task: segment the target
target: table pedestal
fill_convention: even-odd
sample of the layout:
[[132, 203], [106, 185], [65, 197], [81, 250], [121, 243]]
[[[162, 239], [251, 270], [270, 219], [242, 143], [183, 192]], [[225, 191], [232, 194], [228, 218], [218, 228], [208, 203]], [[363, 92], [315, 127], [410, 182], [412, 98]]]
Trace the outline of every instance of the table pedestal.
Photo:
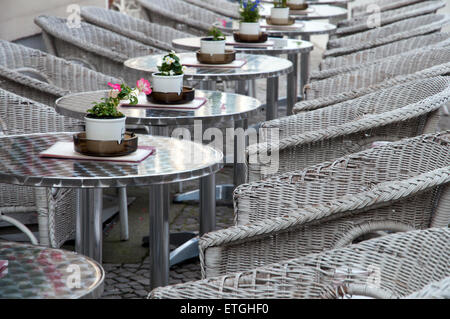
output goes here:
[[76, 222], [76, 252], [92, 258], [101, 264], [102, 262], [102, 222], [103, 196], [103, 190], [100, 188], [89, 188], [85, 189], [77, 189]]

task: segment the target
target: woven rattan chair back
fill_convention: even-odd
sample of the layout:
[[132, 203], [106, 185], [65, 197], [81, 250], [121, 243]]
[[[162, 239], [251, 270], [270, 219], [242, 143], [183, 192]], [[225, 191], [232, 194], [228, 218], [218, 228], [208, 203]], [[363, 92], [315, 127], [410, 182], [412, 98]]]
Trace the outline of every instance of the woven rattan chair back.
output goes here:
[[[51, 189], [28, 187], [6, 184], [0, 184], [0, 212], [15, 218], [18, 213], [38, 213], [37, 222], [39, 226], [39, 244], [54, 247], [60, 247], [66, 240], [75, 238], [75, 211], [76, 199], [74, 191], [67, 189]], [[53, 108], [19, 96], [10, 92], [0, 89], [0, 134], [7, 135], [54, 132], [82, 131], [83, 126], [81, 122], [57, 114]]]
[[225, 0], [183, 0], [186, 2], [197, 6], [203, 8], [207, 9], [221, 15], [231, 18], [236, 19], [240, 19], [239, 8], [239, 4], [236, 2], [232, 2]]
[[345, 20], [338, 23], [338, 27], [333, 37], [339, 37], [364, 31], [369, 30], [373, 28], [382, 26], [399, 21], [418, 16], [434, 13], [439, 9], [445, 6], [445, 2], [438, 0], [440, 1], [425, 1], [391, 10], [380, 12], [376, 25], [374, 21], [370, 21], [366, 15], [355, 17], [349, 20]]
[[138, 0], [144, 10], [147, 14], [149, 21], [163, 25], [167, 25], [176, 29], [197, 35], [205, 35], [212, 25], [224, 19], [222, 15], [217, 14], [206, 9], [198, 7], [180, 0]]
[[339, 74], [325, 79], [312, 82], [305, 85], [304, 90], [307, 100], [320, 98], [324, 99], [330, 96], [332, 97], [346, 92], [355, 91], [366, 88], [375, 87], [380, 83], [398, 76], [412, 74], [432, 67], [450, 62], [450, 47], [432, 47], [425, 49], [418, 49], [394, 56], [378, 60], [368, 64], [367, 66], [352, 71]]
[[172, 40], [178, 38], [192, 37], [191, 34], [177, 30], [167, 26], [163, 26], [130, 16], [119, 12], [98, 7], [88, 6], [81, 9], [81, 16], [88, 22], [122, 35], [147, 45], [163, 50], [169, 51], [175, 49], [172, 45]]
[[65, 60], [37, 50], [3, 40], [0, 40], [0, 87], [14, 93], [21, 95], [50, 106], [54, 106], [55, 100], [64, 95], [74, 92], [80, 92], [93, 90], [106, 89], [108, 82], [114, 82], [119, 81], [114, 78], [92, 70], [77, 64], [71, 63]]
[[[369, 148], [377, 141], [393, 141], [426, 133], [431, 133], [437, 130], [439, 119], [439, 108], [450, 101], [450, 77], [435, 77], [437, 78], [424, 79], [391, 87], [351, 100], [316, 110], [302, 113], [262, 123], [263, 132], [277, 132], [278, 141], [267, 134], [262, 134], [263, 142], [248, 146], [248, 172], [250, 181], [260, 180], [275, 174], [297, 170], [325, 161]], [[255, 160], [269, 153], [273, 155], [276, 151], [277, 162], [261, 160]]]
[[450, 130], [446, 132], [424, 135], [377, 147], [300, 170], [278, 175], [263, 181], [240, 185], [234, 192], [235, 226], [206, 234], [200, 240], [203, 274], [209, 277], [251, 269], [259, 266], [344, 246], [358, 240], [365, 239], [380, 231], [406, 231], [436, 227], [446, 227], [450, 221], [450, 147]]
[[[383, 45], [375, 48], [359, 51], [346, 55], [345, 55], [323, 59], [320, 65], [320, 72], [336, 69], [342, 72], [346, 72], [354, 69], [361, 65], [365, 65], [368, 63], [388, 57], [400, 54], [417, 49], [423, 48], [427, 48], [431, 46], [444, 46], [448, 44], [448, 40], [450, 37], [450, 32], [439, 32], [435, 33], [414, 37]], [[315, 77], [316, 72], [312, 72], [311, 78]], [[341, 71], [345, 69], [346, 67], [348, 71]], [[333, 71], [328, 71], [333, 73], [337, 74]]]
[[446, 228], [435, 228], [433, 229], [394, 234], [364, 242], [344, 248], [311, 255], [286, 261], [279, 261], [273, 264], [242, 272], [231, 273], [227, 275], [158, 288], [149, 293], [149, 298], [182, 298], [193, 299], [218, 298], [249, 299], [254, 298], [283, 299], [304, 298], [308, 299], [337, 298], [354, 295], [375, 298], [449, 298], [449, 269], [450, 230]]
[[327, 49], [323, 54], [324, 57], [337, 56], [349, 54], [358, 51], [377, 47], [386, 44], [417, 36], [428, 34], [440, 31], [442, 27], [450, 23], [450, 16], [439, 14], [430, 14], [411, 18], [393, 23], [377, 28], [334, 39], [328, 40]]
[[375, 12], [382, 12], [390, 10], [396, 9], [407, 6], [414, 5], [412, 4], [423, 2], [423, 0], [378, 0], [374, 1], [370, 1], [360, 5], [352, 6], [352, 16], [367, 15], [373, 14]]
[[124, 80], [129, 83], [133, 83], [144, 74], [127, 68], [123, 65], [124, 61], [130, 58], [152, 54], [162, 53], [163, 51], [143, 44], [107, 30], [85, 22], [81, 22], [79, 27], [71, 28], [68, 24], [66, 19], [50, 16], [41, 15], [35, 18], [35, 23], [42, 28], [43, 34], [47, 49], [53, 54], [71, 61], [76, 61], [92, 69]]

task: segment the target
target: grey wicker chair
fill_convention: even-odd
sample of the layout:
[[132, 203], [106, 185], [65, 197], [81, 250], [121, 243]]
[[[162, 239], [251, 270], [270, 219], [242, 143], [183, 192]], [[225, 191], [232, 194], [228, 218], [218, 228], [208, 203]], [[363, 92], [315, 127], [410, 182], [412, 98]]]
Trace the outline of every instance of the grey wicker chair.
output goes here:
[[159, 49], [148, 46], [115, 33], [82, 21], [80, 27], [76, 28], [71, 28], [67, 25], [66, 19], [50, 16], [42, 15], [35, 18], [35, 22], [43, 31], [43, 35], [48, 51], [55, 55], [66, 59], [66, 60], [79, 62], [91, 69], [122, 79], [132, 85], [140, 77], [145, 75], [127, 68], [123, 65], [124, 61], [133, 57], [162, 53]]
[[324, 57], [337, 56], [349, 54], [358, 51], [371, 48], [409, 38], [440, 31], [443, 26], [450, 23], [450, 17], [445, 15], [437, 14], [430, 14], [411, 18], [370, 30], [334, 39], [328, 40], [327, 49], [323, 54]]
[[236, 2], [232, 2], [225, 0], [183, 0], [186, 2], [197, 6], [203, 8], [207, 9], [223, 16], [235, 19], [240, 19], [239, 8], [239, 4]]
[[448, 296], [449, 281], [448, 277], [437, 285], [424, 287], [428, 282], [440, 280], [450, 275], [449, 266], [450, 232], [449, 228], [435, 228], [431, 229], [398, 233], [352, 245], [348, 247], [275, 263], [248, 271], [232, 273], [224, 276], [189, 282], [155, 289], [149, 294], [149, 298], [171, 298], [204, 299], [210, 298], [269, 299], [279, 298], [300, 299], [316, 299], [343, 298], [349, 295], [365, 296], [375, 298], [407, 298], [436, 296], [436, 290], [440, 296]]
[[181, 0], [138, 0], [140, 4], [145, 11], [148, 17], [151, 22], [163, 25], [167, 25], [180, 30], [197, 35], [205, 35], [214, 23], [215, 23], [226, 18], [222, 16], [205, 9], [192, 5]]
[[408, 299], [450, 299], [450, 275], [440, 281], [436, 281], [429, 284], [419, 291], [415, 292], [411, 294], [406, 297]]
[[397, 9], [402, 7], [411, 5], [417, 3], [425, 1], [423, 0], [376, 0], [372, 1], [360, 5], [352, 6], [352, 17], [371, 14], [368, 10], [370, 6], [376, 5], [380, 13], [389, 10]]
[[[445, 6], [445, 2], [438, 0], [440, 1], [425, 1], [392, 10], [384, 11], [380, 13], [380, 18], [378, 27], [399, 21], [418, 16], [434, 13], [439, 9]], [[335, 34], [329, 38], [340, 37], [368, 30], [375, 27], [368, 24], [367, 16], [358, 16], [351, 19], [338, 22], [338, 27]]]
[[[68, 189], [58, 189], [26, 187], [6, 184], [0, 184], [0, 213], [13, 218], [24, 213], [38, 213], [39, 243], [46, 246], [55, 247], [60, 247], [65, 241], [74, 237], [75, 227], [75, 210], [76, 200], [75, 191]], [[0, 89], [0, 132], [5, 135], [12, 135], [33, 133], [81, 131], [84, 123], [57, 114], [53, 108], [19, 96], [10, 92]]]
[[81, 16], [88, 22], [122, 35], [147, 45], [163, 50], [169, 51], [175, 49], [172, 45], [172, 40], [178, 38], [192, 37], [191, 34], [177, 30], [167, 26], [163, 26], [140, 19], [135, 18], [120, 12], [91, 6], [81, 8]]
[[[319, 100], [313, 104], [328, 105], [333, 104], [337, 101], [342, 101], [342, 95], [348, 99], [360, 96], [358, 91], [370, 91], [379, 89], [382, 83], [397, 77], [420, 72], [427, 73], [425, 70], [434, 71], [430, 73], [446, 74], [445, 64], [450, 62], [450, 47], [432, 47], [427, 49], [420, 49], [411, 51], [398, 55], [375, 61], [362, 68], [349, 72], [342, 73], [325, 79], [312, 82], [305, 85], [304, 89], [306, 100]], [[296, 104], [294, 112], [298, 112], [303, 104], [301, 102]], [[431, 70], [434, 66], [438, 66], [436, 71], [435, 69]]]
[[401, 74], [380, 82], [372, 85], [369, 87], [363, 87], [333, 95], [299, 102], [293, 107], [293, 113], [296, 114], [301, 112], [313, 110], [328, 106], [345, 101], [357, 98], [366, 94], [372, 93], [384, 88], [388, 88], [396, 85], [422, 79], [443, 75], [450, 75], [450, 62], [437, 65], [409, 74]]
[[238, 186], [234, 193], [235, 226], [203, 235], [199, 242], [203, 278], [253, 269], [257, 267], [314, 253], [345, 246], [359, 239], [380, 231], [405, 231], [435, 227], [447, 227], [450, 221], [450, 130], [398, 141], [340, 158], [331, 162], [326, 162], [301, 170], [278, 175], [266, 180]]
[[[267, 178], [273, 175], [301, 169], [321, 162], [330, 160], [371, 147], [375, 141], [394, 141], [404, 138], [437, 131], [439, 119], [439, 108], [450, 101], [450, 77], [435, 77], [411, 82], [384, 89], [358, 98], [309, 112], [305, 112], [261, 123], [262, 133], [260, 143], [250, 145], [247, 152], [248, 174], [250, 181], [256, 181]], [[271, 153], [271, 161], [267, 160], [263, 155]], [[270, 136], [270, 132], [278, 132], [278, 136]]]
[[0, 39], [0, 87], [7, 90], [50, 106], [54, 106], [55, 100], [60, 97], [70, 93], [104, 89], [108, 88], [107, 83], [109, 82], [118, 83], [118, 79], [103, 74], [40, 51], [6, 41]]
[[[324, 71], [333, 69], [350, 68], [347, 70], [352, 70], [353, 67], [362, 64], [366, 64], [373, 61], [392, 56], [420, 48], [426, 48], [430, 46], [438, 46], [446, 42], [450, 37], [450, 32], [437, 32], [430, 34], [424, 35], [398, 41], [370, 49], [359, 51], [346, 55], [334, 57], [330, 57], [322, 60], [320, 64], [320, 71]], [[312, 78], [316, 76], [314, 71], [311, 75]]]
[[[450, 47], [450, 33], [434, 33], [434, 34], [423, 36], [416, 38], [406, 39], [407, 43], [403, 41], [396, 42], [368, 50], [360, 51], [354, 54], [360, 53], [357, 57], [366, 56], [370, 56], [370, 60], [365, 62], [366, 63], [360, 61], [358, 64], [339, 66], [333, 69], [329, 69], [313, 72], [310, 75], [308, 82], [312, 82], [325, 79], [345, 73], [360, 69], [366, 69], [376, 63], [384, 63], [389, 58], [401, 59], [402, 55], [412, 56], [415, 52], [419, 54], [430, 48], [434, 47], [438, 48], [443, 47]], [[376, 58], [376, 55], [384, 55], [391, 54], [396, 51], [401, 51], [384, 57]], [[426, 44], [419, 44], [413, 48], [413, 44], [418, 42], [421, 41]], [[441, 40], [439, 43], [434, 41]], [[339, 58], [348, 56], [340, 56]], [[433, 41], [434, 43], [429, 43]]]

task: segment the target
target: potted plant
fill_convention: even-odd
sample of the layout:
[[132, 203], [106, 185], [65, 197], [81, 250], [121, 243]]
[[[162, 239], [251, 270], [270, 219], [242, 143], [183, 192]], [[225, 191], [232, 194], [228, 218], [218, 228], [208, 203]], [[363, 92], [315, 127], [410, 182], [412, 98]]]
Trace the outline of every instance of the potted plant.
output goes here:
[[289, 19], [289, 7], [287, 7], [287, 0], [274, 0], [274, 7], [271, 8], [271, 19], [276, 22], [283, 23], [287, 23]]
[[290, 9], [295, 10], [303, 10], [307, 8], [307, 3], [305, 3], [305, 0], [287, 0], [287, 5]]
[[174, 51], [172, 51], [163, 57], [162, 64], [158, 68], [159, 72], [152, 74], [152, 87], [153, 91], [157, 92], [168, 93], [176, 93], [180, 94], [182, 90], [183, 86], [183, 67], [178, 56], [176, 55]]
[[241, 18], [239, 30], [239, 34], [252, 35], [257, 35], [261, 34], [259, 21], [260, 17], [259, 11], [260, 0], [242, 0], [240, 4], [240, 14]]
[[137, 81], [137, 89], [133, 89], [125, 84], [113, 84], [108, 81], [108, 85], [112, 88], [108, 93], [108, 96], [101, 99], [101, 102], [93, 102], [93, 107], [87, 110], [87, 114], [85, 117], [85, 122], [86, 138], [90, 140], [95, 140], [110, 141], [117, 140], [120, 144], [123, 139], [125, 131], [125, 124], [126, 116], [117, 109], [117, 108], [122, 100], [129, 100], [129, 104], [134, 105], [138, 103], [138, 93], [143, 92], [149, 95], [151, 92], [150, 83], [143, 78]]
[[209, 34], [208, 32], [209, 37], [203, 38], [201, 40], [201, 44], [200, 51], [201, 53], [210, 54], [224, 54], [225, 52], [225, 37], [223, 33], [216, 27], [212, 27], [209, 31]]

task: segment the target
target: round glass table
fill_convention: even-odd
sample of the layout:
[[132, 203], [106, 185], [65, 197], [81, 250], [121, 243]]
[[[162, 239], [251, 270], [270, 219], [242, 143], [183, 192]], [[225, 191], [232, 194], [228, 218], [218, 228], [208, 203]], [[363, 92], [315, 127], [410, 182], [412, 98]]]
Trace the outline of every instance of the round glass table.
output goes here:
[[[267, 78], [267, 85], [266, 118], [268, 120], [276, 118], [278, 110], [278, 77], [282, 75], [287, 74], [293, 70], [293, 64], [288, 60], [276, 57], [259, 55], [241, 54], [237, 54], [235, 59], [241, 59], [247, 61], [242, 67], [238, 68], [208, 67], [187, 67], [184, 73], [184, 80], [201, 80], [202, 89], [215, 90], [216, 81], [237, 81], [237, 93], [245, 93], [245, 81], [263, 78]], [[151, 73], [157, 72], [157, 66], [161, 63], [163, 55], [149, 55], [130, 59], [124, 62], [126, 67], [136, 70]], [[182, 64], [184, 59], [196, 59], [196, 54], [192, 52], [178, 54]]]
[[[143, 125], [148, 128], [148, 132], [155, 135], [169, 136], [169, 127], [178, 127], [182, 125], [193, 125], [193, 138], [199, 143], [210, 143], [214, 134], [214, 142], [218, 140], [223, 141], [223, 131], [226, 136], [229, 131], [227, 125], [232, 125], [233, 133], [242, 130], [247, 132], [248, 126], [248, 118], [256, 114], [261, 108], [261, 102], [254, 98], [238, 94], [213, 91], [195, 90], [195, 98], [205, 98], [207, 103], [195, 110], [178, 110], [158, 108], [149, 108], [141, 106], [123, 107], [119, 106], [119, 110], [127, 117], [127, 124], [136, 125]], [[247, 142], [244, 135], [235, 134], [233, 149], [224, 148], [226, 142], [215, 146], [225, 152], [225, 150], [229, 152], [225, 158], [227, 163], [233, 163], [233, 184], [227, 184], [215, 185], [214, 175], [208, 177], [210, 182], [206, 183], [207, 177], [201, 180], [200, 187], [210, 195], [202, 197], [207, 199], [214, 195], [217, 201], [228, 203], [232, 203], [232, 193], [236, 186], [246, 182], [245, 149]], [[93, 101], [97, 101], [107, 96], [108, 90], [96, 91], [71, 94], [60, 98], [55, 103], [57, 112], [63, 115], [79, 119], [83, 119]], [[196, 256], [198, 252], [196, 239], [191, 239], [192, 235], [185, 237], [186, 243], [170, 253], [170, 264], [174, 265], [182, 261]], [[200, 206], [208, 210], [211, 214], [215, 214], [215, 208], [210, 201], [202, 202], [199, 190], [182, 193], [180, 184], [180, 193], [173, 200], [177, 203], [200, 201]], [[145, 101], [145, 96], [140, 95], [140, 99]]]
[[[237, 52], [250, 54], [275, 55], [288, 54], [288, 60], [292, 62], [293, 66], [293, 71], [288, 74], [287, 89], [287, 115], [291, 115], [293, 106], [298, 101], [298, 87], [296, 84], [299, 82], [298, 77], [298, 61], [299, 55], [307, 57], [301, 60], [307, 62], [309, 59], [309, 54], [313, 49], [313, 44], [308, 41], [303, 41], [291, 39], [268, 38], [267, 45], [239, 43], [234, 41], [233, 36], [226, 36], [226, 45], [231, 47]], [[191, 37], [187, 38], [181, 38], [172, 40], [172, 45], [176, 48], [183, 50], [195, 51], [200, 49], [200, 39], [203, 37]], [[308, 65], [301, 65], [301, 69], [305, 68], [308, 69]], [[301, 82], [299, 87], [302, 87]]]
[[3, 183], [35, 187], [73, 188], [77, 190], [78, 202], [76, 209], [76, 251], [101, 263], [102, 257], [102, 225], [101, 218], [103, 189], [111, 187], [149, 186], [150, 241], [150, 278], [151, 288], [168, 284], [169, 262], [169, 224], [168, 220], [169, 204], [168, 184], [197, 178], [201, 179], [200, 197], [203, 204], [200, 208], [200, 234], [211, 231], [215, 228], [215, 210], [209, 210], [215, 207], [214, 184], [214, 174], [223, 167], [223, 154], [213, 148], [186, 140], [157, 136], [138, 135], [139, 146], [151, 146], [155, 148], [155, 153], [139, 163], [131, 163], [44, 158], [39, 154], [58, 142], [72, 142], [72, 133], [47, 133], [45, 134], [32, 134], [0, 137], [0, 178]]
[[105, 276], [103, 268], [95, 261], [87, 257], [69, 251], [13, 242], [0, 242], [0, 298], [11, 299], [62, 299], [99, 298], [103, 292], [103, 284]]
[[[297, 19], [306, 20], [332, 19], [334, 20], [343, 19], [347, 18], [347, 9], [341, 7], [328, 5], [324, 4], [320, 5], [315, 5], [309, 4], [308, 8], [302, 11], [294, 10], [290, 10], [289, 14]], [[260, 12], [261, 17], [265, 17], [270, 16], [270, 12], [273, 5], [268, 3], [263, 3]]]

